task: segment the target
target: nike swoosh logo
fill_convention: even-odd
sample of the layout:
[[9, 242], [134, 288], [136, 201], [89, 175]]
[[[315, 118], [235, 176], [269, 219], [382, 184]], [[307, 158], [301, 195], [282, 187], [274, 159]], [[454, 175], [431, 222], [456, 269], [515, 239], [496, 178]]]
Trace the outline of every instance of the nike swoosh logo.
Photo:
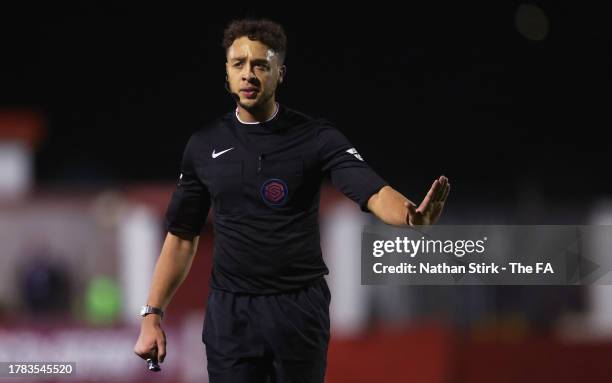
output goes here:
[[213, 160], [215, 158], [216, 158], [221, 155], [235, 148], [233, 147], [216, 153], [214, 148], [213, 150], [212, 155]]

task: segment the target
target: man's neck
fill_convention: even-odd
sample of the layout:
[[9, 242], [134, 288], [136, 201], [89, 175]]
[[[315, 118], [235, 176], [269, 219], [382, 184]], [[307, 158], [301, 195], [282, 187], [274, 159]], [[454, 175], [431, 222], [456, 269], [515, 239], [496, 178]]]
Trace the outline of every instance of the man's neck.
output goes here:
[[264, 122], [268, 120], [275, 114], [277, 105], [273, 98], [266, 105], [261, 108], [254, 110], [248, 110], [243, 108], [242, 106], [238, 105], [237, 109], [240, 121], [251, 123], [252, 122]]

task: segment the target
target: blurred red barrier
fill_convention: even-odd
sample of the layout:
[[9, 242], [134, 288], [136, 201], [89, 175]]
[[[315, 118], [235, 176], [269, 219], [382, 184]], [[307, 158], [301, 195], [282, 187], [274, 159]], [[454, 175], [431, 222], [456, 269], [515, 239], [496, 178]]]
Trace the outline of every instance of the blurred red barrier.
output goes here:
[[454, 369], [453, 362], [456, 352], [451, 331], [442, 327], [430, 326], [413, 326], [400, 330], [395, 330], [379, 328], [361, 337], [353, 339], [339, 339], [334, 337], [333, 332], [328, 355], [328, 364], [327, 383], [358, 383], [387, 382], [436, 383], [449, 382]]

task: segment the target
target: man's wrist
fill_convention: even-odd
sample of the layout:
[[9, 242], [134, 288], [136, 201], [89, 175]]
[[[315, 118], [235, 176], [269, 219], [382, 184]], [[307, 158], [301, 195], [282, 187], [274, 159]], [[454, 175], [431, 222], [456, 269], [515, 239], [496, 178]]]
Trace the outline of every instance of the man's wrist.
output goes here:
[[143, 305], [140, 310], [140, 314], [142, 317], [146, 317], [152, 315], [158, 316], [160, 318], [158, 319], [163, 319], [164, 313], [164, 311], [160, 308], [148, 305]]
[[153, 314], [148, 314], [142, 318], [142, 323], [144, 323], [154, 325], [160, 325], [162, 320], [163, 319], [159, 316], [161, 315]]

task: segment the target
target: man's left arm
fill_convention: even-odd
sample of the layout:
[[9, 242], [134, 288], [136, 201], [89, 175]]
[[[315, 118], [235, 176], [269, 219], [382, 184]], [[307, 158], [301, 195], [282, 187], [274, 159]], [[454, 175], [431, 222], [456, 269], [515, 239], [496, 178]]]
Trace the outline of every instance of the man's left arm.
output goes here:
[[323, 120], [317, 128], [316, 140], [322, 173], [329, 172], [333, 183], [340, 191], [359, 205], [361, 210], [365, 212], [371, 212], [385, 223], [398, 226], [413, 225], [425, 225], [435, 223], [441, 214], [450, 189], [447, 177], [442, 176], [435, 180], [425, 198], [418, 207], [407, 198], [394, 189], [371, 168], [344, 135], [330, 123]]
[[443, 210], [446, 200], [450, 191], [450, 184], [447, 177], [441, 176], [434, 181], [426, 196], [418, 207], [414, 203], [390, 186], [384, 186], [376, 193], [369, 198], [367, 204], [367, 208], [377, 217], [382, 221], [388, 224], [398, 226], [430, 225], [436, 223]]

